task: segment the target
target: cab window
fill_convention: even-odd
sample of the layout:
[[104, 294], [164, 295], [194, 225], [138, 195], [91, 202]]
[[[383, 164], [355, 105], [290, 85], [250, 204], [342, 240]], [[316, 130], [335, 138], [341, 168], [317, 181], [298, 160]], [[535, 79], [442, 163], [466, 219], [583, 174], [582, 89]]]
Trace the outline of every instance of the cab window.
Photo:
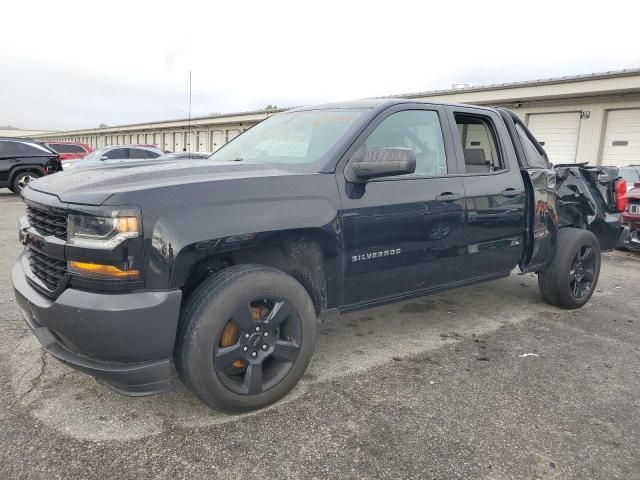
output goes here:
[[466, 173], [477, 174], [489, 173], [504, 169], [504, 164], [501, 158], [499, 150], [497, 146], [497, 137], [492, 123], [487, 117], [463, 114], [456, 114], [455, 118], [459, 136], [464, 156]]
[[387, 147], [396, 148], [409, 148], [414, 151], [416, 158], [416, 169], [414, 173], [404, 176], [435, 176], [447, 174], [447, 166], [444, 142], [438, 112], [426, 110], [409, 110], [395, 113], [383, 120], [369, 136], [363, 146], [365, 150]]

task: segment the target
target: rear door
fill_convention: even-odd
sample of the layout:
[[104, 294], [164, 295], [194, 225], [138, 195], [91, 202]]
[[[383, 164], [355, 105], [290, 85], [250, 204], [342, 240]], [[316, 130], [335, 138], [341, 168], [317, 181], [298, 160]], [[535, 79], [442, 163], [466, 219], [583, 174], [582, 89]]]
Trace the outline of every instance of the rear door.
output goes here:
[[518, 263], [522, 253], [525, 224], [526, 198], [524, 185], [518, 166], [514, 149], [505, 126], [499, 115], [493, 110], [463, 107], [447, 107], [453, 133], [455, 146], [464, 188], [466, 212], [462, 258], [464, 280], [479, 279], [509, 273]]
[[[456, 165], [450, 130], [444, 109], [438, 106], [403, 104], [385, 110], [369, 125], [347, 153], [345, 162], [337, 172], [342, 205], [342, 218], [345, 258], [344, 271], [344, 306], [356, 305], [431, 289], [454, 282], [460, 270], [458, 257], [463, 239], [460, 233], [464, 218], [464, 201], [462, 179], [455, 175]], [[363, 148], [396, 147], [411, 148], [416, 154], [417, 166], [414, 174], [375, 179], [363, 184], [348, 182], [344, 176], [345, 166], [358, 149]]]

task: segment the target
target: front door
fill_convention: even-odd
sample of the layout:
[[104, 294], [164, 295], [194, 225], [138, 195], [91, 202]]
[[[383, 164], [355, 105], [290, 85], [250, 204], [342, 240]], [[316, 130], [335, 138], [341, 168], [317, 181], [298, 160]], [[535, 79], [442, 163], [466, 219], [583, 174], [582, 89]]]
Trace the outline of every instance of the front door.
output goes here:
[[450, 174], [455, 167], [455, 156], [451, 144], [451, 134], [443, 109], [434, 106], [405, 104], [391, 108], [381, 113], [363, 133], [349, 152], [362, 148], [397, 147], [410, 148], [415, 152], [417, 164], [415, 173], [372, 180], [362, 184], [349, 183], [344, 177], [343, 170], [338, 169], [338, 180], [341, 188], [342, 218], [345, 252], [343, 305], [352, 306], [383, 298], [391, 298], [418, 291], [431, 289], [451, 282], [463, 239], [459, 232], [464, 220], [464, 200], [462, 180], [457, 176]]

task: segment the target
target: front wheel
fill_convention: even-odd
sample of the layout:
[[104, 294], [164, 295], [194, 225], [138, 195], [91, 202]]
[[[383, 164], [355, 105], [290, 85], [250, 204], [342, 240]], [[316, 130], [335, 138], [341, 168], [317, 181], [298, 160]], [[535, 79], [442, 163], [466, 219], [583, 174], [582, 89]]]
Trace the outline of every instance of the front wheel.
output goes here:
[[552, 305], [567, 309], [573, 309], [581, 307], [588, 302], [594, 291], [599, 277], [601, 261], [601, 253], [598, 241], [591, 231], [574, 228], [561, 228], [558, 233], [554, 258], [550, 265], [543, 271], [538, 274], [539, 289], [544, 300]]
[[191, 296], [184, 307], [175, 358], [176, 369], [183, 382], [211, 407], [224, 411], [233, 412], [262, 408], [282, 398], [296, 385], [309, 364], [315, 343], [317, 318], [310, 296], [298, 281], [281, 271], [268, 267], [256, 265], [240, 265], [227, 268], [204, 281]]

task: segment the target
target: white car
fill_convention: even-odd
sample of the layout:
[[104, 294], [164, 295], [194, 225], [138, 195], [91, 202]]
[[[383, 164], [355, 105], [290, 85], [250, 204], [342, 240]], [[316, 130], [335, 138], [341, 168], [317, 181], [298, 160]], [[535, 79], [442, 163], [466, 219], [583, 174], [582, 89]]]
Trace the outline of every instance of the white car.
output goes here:
[[152, 147], [129, 145], [115, 145], [94, 150], [83, 158], [72, 162], [64, 162], [62, 165], [64, 170], [72, 169], [98, 166], [105, 165], [103, 166], [111, 165], [123, 162], [136, 161], [143, 161], [156, 158], [163, 155], [163, 151], [157, 148]]

